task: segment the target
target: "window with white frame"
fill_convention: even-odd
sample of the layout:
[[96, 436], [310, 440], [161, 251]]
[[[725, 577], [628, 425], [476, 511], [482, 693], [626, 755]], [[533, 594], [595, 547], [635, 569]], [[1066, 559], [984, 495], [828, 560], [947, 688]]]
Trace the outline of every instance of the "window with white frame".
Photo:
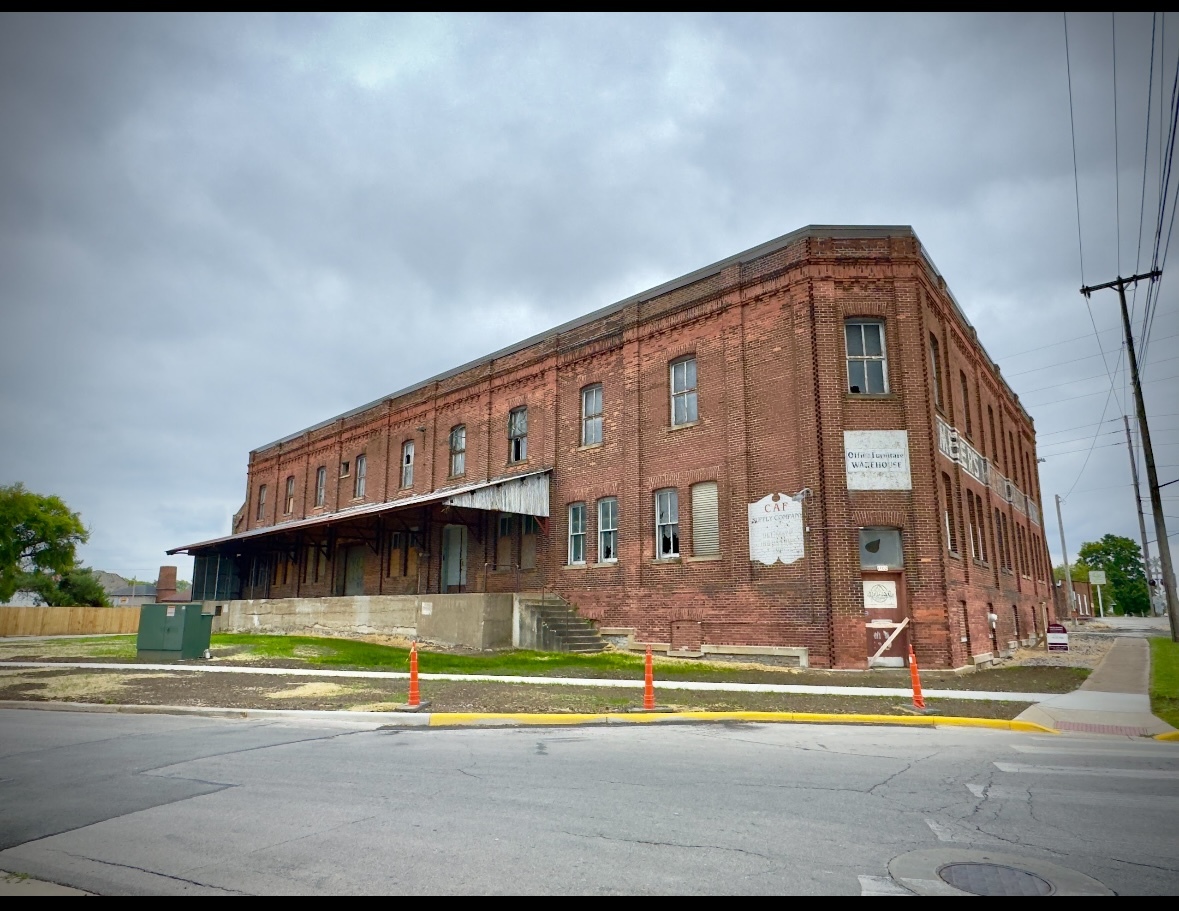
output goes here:
[[601, 384], [596, 384], [582, 389], [582, 422], [581, 445], [585, 446], [597, 444], [603, 442], [603, 392]]
[[458, 425], [451, 430], [449, 438], [450, 452], [450, 476], [462, 476], [465, 472], [466, 432], [465, 425]]
[[698, 418], [697, 399], [697, 366], [695, 357], [688, 357], [675, 361], [670, 365], [671, 421], [672, 427], [696, 422]]
[[403, 488], [411, 488], [413, 484], [414, 451], [415, 447], [413, 439], [403, 442], [401, 458], [401, 479], [400, 486]]
[[717, 484], [714, 480], [695, 484], [691, 486], [692, 508], [692, 556], [716, 556], [720, 554], [718, 492]]
[[581, 390], [581, 445], [593, 445], [601, 442], [601, 383], [596, 383]]
[[845, 336], [849, 392], [859, 394], [884, 394], [889, 392], [883, 321], [850, 320], [845, 323]]
[[292, 514], [294, 509], [295, 493], [295, 478], [293, 475], [287, 477], [286, 484], [286, 494], [284, 507], [284, 513], [288, 515]]
[[679, 551], [678, 492], [675, 488], [656, 491], [655, 498], [656, 528], [656, 555], [659, 559], [678, 556]]
[[509, 414], [508, 428], [509, 446], [509, 461], [514, 463], [527, 460], [527, 407], [520, 407], [512, 410]]
[[598, 562], [615, 562], [618, 558], [617, 546], [618, 524], [618, 502], [616, 498], [611, 497], [598, 500]]
[[568, 560], [569, 565], [578, 564], [584, 564], [586, 560], [585, 550], [586, 528], [586, 511], [584, 503], [573, 503], [569, 507]]
[[322, 507], [325, 505], [326, 491], [326, 466], [321, 466], [317, 469], [316, 476], [315, 501], [315, 507]]
[[264, 484], [259, 487], [256, 516], [257, 520], [262, 520], [264, 516], [266, 502], [267, 486]]
[[354, 498], [361, 498], [365, 496], [366, 478], [366, 456], [363, 454], [356, 456], [356, 467], [354, 483]]

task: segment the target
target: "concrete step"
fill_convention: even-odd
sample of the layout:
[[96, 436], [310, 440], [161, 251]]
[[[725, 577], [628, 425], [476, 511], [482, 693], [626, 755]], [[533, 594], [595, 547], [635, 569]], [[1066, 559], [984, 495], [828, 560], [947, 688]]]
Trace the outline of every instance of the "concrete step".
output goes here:
[[591, 654], [603, 651], [607, 645], [593, 625], [577, 614], [576, 609], [567, 602], [551, 596], [546, 598], [522, 598], [521, 603], [528, 606], [535, 614], [539, 615], [540, 621], [559, 645], [560, 650], [573, 653]]

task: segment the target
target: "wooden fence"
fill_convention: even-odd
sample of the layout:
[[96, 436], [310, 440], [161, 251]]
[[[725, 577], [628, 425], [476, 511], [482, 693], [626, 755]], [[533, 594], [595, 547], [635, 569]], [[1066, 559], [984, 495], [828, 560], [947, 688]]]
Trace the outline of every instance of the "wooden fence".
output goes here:
[[0, 606], [0, 637], [107, 634], [137, 634], [140, 615], [140, 607], [60, 607]]

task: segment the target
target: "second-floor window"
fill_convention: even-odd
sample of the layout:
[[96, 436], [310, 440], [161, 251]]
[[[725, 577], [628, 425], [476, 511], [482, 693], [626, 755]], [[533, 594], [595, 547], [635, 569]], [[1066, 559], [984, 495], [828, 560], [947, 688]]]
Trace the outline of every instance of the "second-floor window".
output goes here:
[[671, 411], [671, 422], [672, 426], [694, 423], [698, 420], [697, 397], [697, 365], [694, 356], [676, 361], [670, 365]]
[[845, 322], [845, 335], [848, 379], [848, 391], [857, 394], [884, 394], [889, 392], [883, 322], [857, 320]]
[[354, 498], [361, 498], [365, 496], [366, 476], [366, 456], [362, 454], [356, 457], [355, 464], [354, 493]]
[[658, 559], [679, 556], [678, 493], [675, 489], [666, 489], [655, 492], [656, 529], [656, 555]]
[[967, 377], [965, 372], [960, 372], [960, 381], [963, 399], [964, 427], [967, 437], [973, 439], [972, 412], [969, 397], [969, 386]]
[[586, 562], [585, 550], [586, 528], [586, 511], [584, 503], [574, 503], [569, 506], [568, 564], [582, 564]]
[[411, 488], [413, 484], [414, 448], [414, 441], [410, 440], [403, 443], [401, 459], [401, 477], [400, 486], [403, 488]]
[[581, 445], [585, 446], [597, 444], [603, 442], [603, 397], [602, 386], [599, 384], [587, 387], [582, 390], [582, 422]]
[[316, 470], [315, 507], [322, 507], [325, 505], [326, 491], [326, 466], [321, 466]]
[[257, 520], [262, 520], [264, 517], [266, 501], [267, 486], [264, 484], [259, 487], [256, 516]]
[[618, 557], [617, 549], [618, 519], [618, 502], [616, 498], [610, 497], [598, 501], [598, 562], [609, 562], [616, 561]]
[[458, 425], [451, 430], [449, 439], [450, 449], [450, 476], [462, 476], [465, 472], [466, 430], [465, 425]]
[[936, 337], [931, 334], [929, 339], [932, 380], [932, 384], [935, 404], [938, 408], [943, 408], [943, 400], [941, 388], [941, 368], [940, 347]]
[[295, 476], [289, 476], [286, 481], [286, 494], [284, 507], [284, 513], [288, 515], [292, 514], [294, 510], [295, 494]]
[[521, 407], [512, 410], [509, 414], [508, 428], [509, 446], [509, 462], [520, 462], [527, 459], [527, 407]]

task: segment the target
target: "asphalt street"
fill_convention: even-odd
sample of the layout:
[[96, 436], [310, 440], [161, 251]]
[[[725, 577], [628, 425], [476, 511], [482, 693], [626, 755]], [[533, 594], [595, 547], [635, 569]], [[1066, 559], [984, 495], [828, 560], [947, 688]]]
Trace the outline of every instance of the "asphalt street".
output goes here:
[[0, 868], [102, 894], [699, 893], [884, 894], [901, 888], [889, 878], [889, 862], [908, 853], [935, 850], [1000, 852], [1083, 873], [1119, 894], [1179, 894], [1179, 744], [1120, 737], [1030, 735], [988, 730], [742, 724], [609, 728], [446, 730], [382, 730], [358, 723], [239, 720], [182, 716], [102, 714], [0, 709]]

